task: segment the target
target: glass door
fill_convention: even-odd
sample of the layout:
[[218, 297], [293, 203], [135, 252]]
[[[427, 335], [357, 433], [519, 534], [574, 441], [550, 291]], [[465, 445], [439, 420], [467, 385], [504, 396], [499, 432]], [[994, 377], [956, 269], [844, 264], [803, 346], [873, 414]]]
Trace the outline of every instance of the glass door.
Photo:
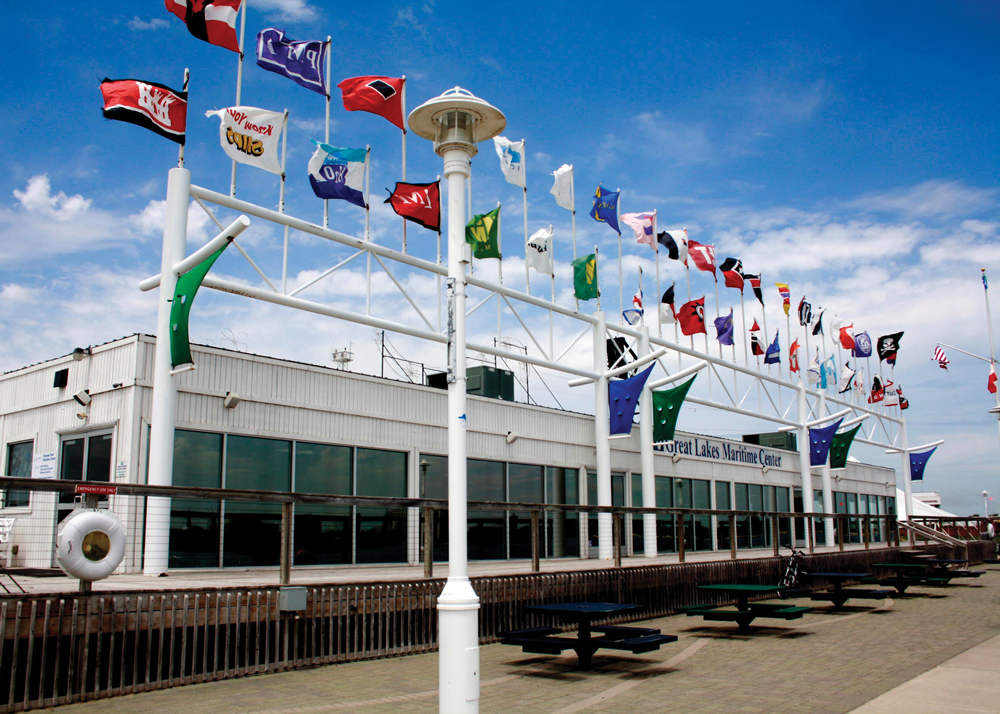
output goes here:
[[[102, 483], [109, 483], [111, 479], [113, 456], [113, 430], [103, 430], [84, 434], [64, 436], [61, 443], [59, 478], [64, 479]], [[76, 495], [72, 493], [61, 493], [59, 497], [57, 522], [61, 522], [73, 509]], [[108, 502], [105, 496], [98, 503], [98, 508], [108, 508]]]

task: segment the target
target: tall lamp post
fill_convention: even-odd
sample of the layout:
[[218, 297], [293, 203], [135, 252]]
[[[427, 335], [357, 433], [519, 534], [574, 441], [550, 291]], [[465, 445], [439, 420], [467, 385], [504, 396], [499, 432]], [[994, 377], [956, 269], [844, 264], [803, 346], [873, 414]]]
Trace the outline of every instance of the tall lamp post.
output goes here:
[[989, 512], [988, 508], [989, 494], [985, 489], [982, 493], [982, 497], [984, 498], [984, 517], [989, 517]]
[[472, 255], [465, 239], [465, 186], [470, 173], [470, 159], [478, 153], [477, 142], [489, 140], [503, 131], [507, 122], [502, 112], [463, 89], [456, 87], [426, 102], [411, 113], [408, 120], [410, 128], [417, 135], [433, 142], [435, 152], [443, 158], [448, 191], [448, 477], [449, 576], [437, 603], [439, 627], [439, 711], [443, 714], [478, 714], [480, 693], [478, 627], [479, 600], [468, 578], [467, 544], [466, 351], [466, 311], [465, 274]]

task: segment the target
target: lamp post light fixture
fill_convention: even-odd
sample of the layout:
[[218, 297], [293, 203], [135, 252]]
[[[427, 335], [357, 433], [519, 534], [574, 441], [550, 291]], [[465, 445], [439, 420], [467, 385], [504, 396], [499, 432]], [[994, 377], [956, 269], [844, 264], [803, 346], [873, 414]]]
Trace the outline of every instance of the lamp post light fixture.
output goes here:
[[985, 490], [982, 491], [982, 496], [984, 499], [984, 516], [988, 518], [989, 514], [988, 501], [989, 503], [989, 493]]
[[470, 173], [470, 159], [478, 153], [477, 142], [489, 140], [503, 131], [507, 122], [502, 112], [465, 90], [456, 87], [424, 103], [408, 116], [409, 127], [417, 135], [433, 142], [435, 152], [443, 158], [448, 191], [448, 485], [449, 576], [437, 603], [439, 626], [439, 711], [443, 714], [478, 714], [480, 693], [478, 627], [479, 600], [468, 578], [467, 523], [466, 297], [465, 290], [466, 269], [471, 259], [470, 247], [465, 241], [465, 185]]

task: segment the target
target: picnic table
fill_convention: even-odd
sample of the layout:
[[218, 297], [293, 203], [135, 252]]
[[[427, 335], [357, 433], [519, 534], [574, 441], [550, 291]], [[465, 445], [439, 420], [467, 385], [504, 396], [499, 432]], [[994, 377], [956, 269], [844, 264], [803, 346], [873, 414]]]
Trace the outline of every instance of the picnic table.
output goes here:
[[935, 585], [947, 585], [952, 578], [956, 577], [956, 572], [943, 567], [925, 563], [879, 563], [871, 565], [874, 568], [895, 570], [900, 574], [894, 577], [885, 577], [877, 580], [877, 584], [893, 586], [902, 595], [910, 585], [918, 584]]
[[568, 649], [574, 650], [578, 656], [579, 666], [583, 669], [590, 669], [593, 654], [599, 649], [627, 651], [637, 654], [657, 650], [663, 644], [677, 641], [677, 636], [661, 634], [659, 629], [607, 625], [593, 625], [593, 621], [641, 609], [641, 605], [606, 603], [579, 602], [575, 603], [557, 603], [529, 606], [525, 609], [531, 613], [554, 615], [579, 623], [577, 637], [559, 637], [561, 629], [550, 627], [540, 627], [500, 632], [501, 644], [522, 646], [522, 651], [528, 653], [557, 655]]
[[810, 599], [816, 601], [823, 600], [830, 601], [837, 608], [842, 607], [848, 599], [856, 598], [869, 599], [882, 599], [894, 593], [890, 590], [846, 589], [843, 586], [846, 581], [866, 581], [872, 578], [871, 573], [862, 573], [811, 572], [805, 573], [808, 577], [821, 578], [830, 581], [833, 586], [828, 591], [820, 592], [814, 592], [809, 594]]
[[809, 612], [813, 608], [789, 606], [783, 604], [749, 603], [750, 596], [776, 593], [785, 588], [781, 585], [727, 584], [698, 585], [699, 590], [725, 593], [736, 600], [735, 610], [706, 605], [698, 605], [681, 608], [689, 616], [702, 616], [707, 621], [723, 621], [736, 622], [741, 633], [747, 632], [753, 620], [760, 617], [788, 620], [801, 618], [805, 612]]

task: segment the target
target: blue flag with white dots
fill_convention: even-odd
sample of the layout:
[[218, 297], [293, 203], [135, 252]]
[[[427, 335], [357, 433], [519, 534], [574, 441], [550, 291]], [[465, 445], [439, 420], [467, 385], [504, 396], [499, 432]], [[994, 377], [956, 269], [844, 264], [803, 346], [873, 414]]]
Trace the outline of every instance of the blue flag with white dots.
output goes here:
[[832, 443], [834, 435], [844, 419], [841, 418], [831, 425], [827, 427], [809, 429], [810, 461], [810, 466], [822, 466], [826, 463]]
[[610, 381], [608, 385], [610, 418], [610, 434], [626, 434], [630, 433], [639, 396], [655, 365], [653, 364], [645, 370], [634, 376], [623, 380]]
[[937, 447], [935, 447], [925, 452], [909, 454], [911, 478], [911, 481], [923, 480], [924, 471], [929, 458], [933, 454]]

